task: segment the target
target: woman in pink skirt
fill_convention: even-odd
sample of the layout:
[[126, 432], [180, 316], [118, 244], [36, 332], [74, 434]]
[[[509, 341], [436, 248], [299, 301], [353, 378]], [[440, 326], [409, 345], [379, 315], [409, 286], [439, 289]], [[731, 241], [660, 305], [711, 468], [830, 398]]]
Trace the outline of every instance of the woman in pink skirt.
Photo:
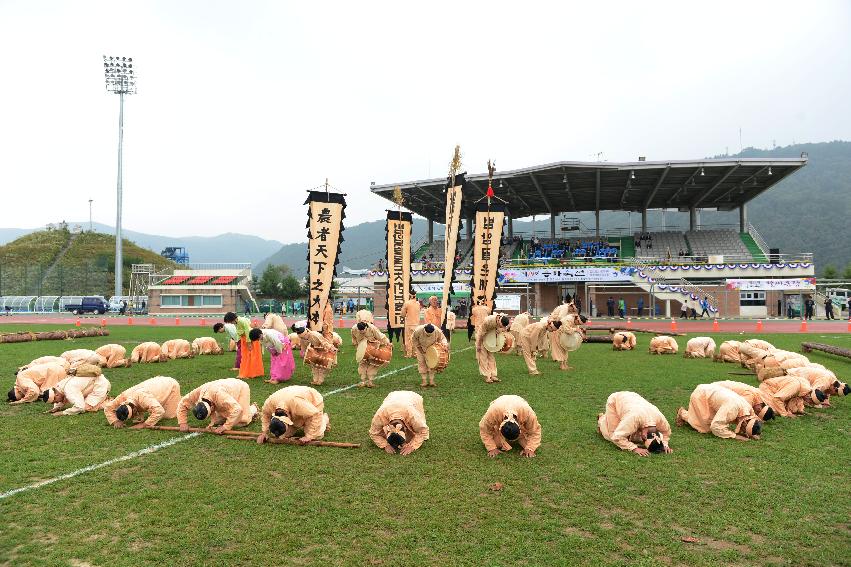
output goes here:
[[266, 347], [270, 354], [270, 380], [265, 381], [272, 384], [289, 381], [295, 368], [295, 364], [290, 341], [288, 336], [274, 329], [264, 329], [254, 328], [249, 333], [249, 340], [254, 341], [259, 340], [262, 345]]

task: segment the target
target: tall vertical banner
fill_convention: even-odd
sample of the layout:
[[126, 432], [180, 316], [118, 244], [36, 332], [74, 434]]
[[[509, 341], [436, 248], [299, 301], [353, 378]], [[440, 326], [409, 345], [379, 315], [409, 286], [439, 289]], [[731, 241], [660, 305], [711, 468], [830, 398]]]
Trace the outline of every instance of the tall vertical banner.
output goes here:
[[309, 290], [308, 325], [311, 330], [321, 331], [323, 310], [328, 302], [340, 250], [340, 244], [343, 240], [345, 200], [342, 194], [319, 191], [310, 191], [308, 198], [305, 202], [308, 206], [307, 236], [308, 240], [308, 276]]
[[492, 310], [494, 301], [501, 241], [505, 216], [505, 207], [499, 203], [488, 203], [486, 199], [478, 203], [476, 212], [471, 289], [471, 303], [485, 302], [488, 308]]
[[412, 291], [411, 280], [411, 246], [412, 214], [408, 212], [387, 211], [386, 233], [387, 253], [386, 257], [387, 273], [387, 296], [388, 330], [403, 328], [402, 313], [403, 305]]
[[449, 303], [449, 297], [452, 290], [452, 283], [454, 279], [455, 261], [463, 195], [462, 189], [464, 182], [464, 174], [456, 174], [452, 185], [451, 180], [447, 183], [446, 196], [445, 231], [444, 250], [444, 283], [441, 306], [442, 324], [445, 328], [446, 313]]

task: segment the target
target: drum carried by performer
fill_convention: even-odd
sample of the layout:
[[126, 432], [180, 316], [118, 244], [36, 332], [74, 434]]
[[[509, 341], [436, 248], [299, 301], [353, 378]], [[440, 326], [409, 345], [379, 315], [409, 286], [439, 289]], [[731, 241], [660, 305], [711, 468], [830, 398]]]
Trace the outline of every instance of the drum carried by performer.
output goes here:
[[306, 350], [304, 351], [304, 363], [310, 366], [312, 374], [312, 385], [321, 385], [329, 373], [337, 364], [337, 348], [328, 340], [321, 333], [307, 329], [303, 327], [296, 327], [296, 332], [302, 345], [306, 345]]
[[449, 345], [443, 332], [432, 324], [417, 326], [412, 335], [412, 341], [418, 364], [418, 371], [421, 377], [421, 387], [437, 387], [434, 378], [436, 373], [442, 372], [448, 365], [450, 357]]
[[573, 368], [568, 365], [568, 353], [579, 349], [585, 337], [585, 331], [583, 325], [586, 319], [578, 313], [572, 303], [570, 303], [566, 314], [562, 314], [560, 319], [561, 323], [558, 329], [552, 331], [551, 341], [550, 339], [552, 359], [559, 362], [560, 370], [570, 370]]
[[484, 318], [476, 329], [476, 356], [479, 366], [480, 373], [484, 378], [486, 383], [500, 382], [497, 376], [497, 369], [494, 352], [507, 352], [513, 347], [513, 336], [508, 330], [510, 321], [508, 317], [500, 313], [495, 313]]
[[358, 363], [358, 372], [360, 379], [359, 387], [374, 387], [373, 380], [377, 374], [379, 369], [389, 363], [392, 357], [392, 345], [388, 337], [381, 332], [373, 323], [361, 320], [351, 331], [353, 345], [357, 347], [356, 354], [356, 359]]

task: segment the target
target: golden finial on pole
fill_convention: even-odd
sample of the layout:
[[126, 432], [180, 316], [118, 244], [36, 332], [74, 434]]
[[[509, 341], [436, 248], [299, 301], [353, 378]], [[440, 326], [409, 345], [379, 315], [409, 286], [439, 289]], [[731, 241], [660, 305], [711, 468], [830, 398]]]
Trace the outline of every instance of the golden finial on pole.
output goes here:
[[456, 145], [453, 157], [450, 163], [450, 176], [451, 180], [450, 187], [455, 185], [455, 177], [457, 173], [461, 170], [462, 164], [462, 158], [460, 150], [460, 145]]

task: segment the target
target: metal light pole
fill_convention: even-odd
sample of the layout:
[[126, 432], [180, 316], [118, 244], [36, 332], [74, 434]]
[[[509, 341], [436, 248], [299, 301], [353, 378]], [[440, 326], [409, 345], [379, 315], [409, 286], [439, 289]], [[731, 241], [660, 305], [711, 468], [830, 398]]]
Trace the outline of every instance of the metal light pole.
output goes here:
[[123, 294], [123, 280], [122, 228], [121, 223], [122, 219], [123, 175], [123, 130], [124, 96], [136, 93], [136, 78], [133, 67], [133, 58], [108, 56], [103, 55], [103, 59], [106, 87], [107, 91], [119, 95], [120, 104], [119, 109], [119, 132], [117, 182], [116, 248], [115, 257], [115, 282], [114, 295], [119, 296]]
[[92, 219], [92, 205], [93, 201], [94, 200], [90, 199], [87, 201], [89, 202], [90, 224], [90, 232], [93, 232]]

